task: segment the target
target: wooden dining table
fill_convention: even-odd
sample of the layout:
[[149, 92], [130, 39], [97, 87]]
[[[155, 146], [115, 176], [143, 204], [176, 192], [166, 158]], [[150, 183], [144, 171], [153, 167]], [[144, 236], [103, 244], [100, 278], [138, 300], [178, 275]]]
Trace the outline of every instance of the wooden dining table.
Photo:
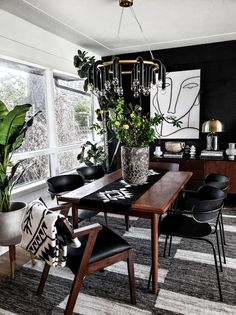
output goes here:
[[[151, 220], [151, 245], [152, 267], [152, 287], [153, 293], [158, 293], [158, 239], [159, 235], [158, 230], [158, 223], [160, 215], [163, 215], [171, 206], [177, 198], [179, 194], [191, 177], [193, 173], [189, 172], [177, 171], [169, 171], [147, 190], [132, 204], [128, 214], [132, 216], [149, 219]], [[122, 211], [122, 209], [116, 210], [107, 207], [98, 209], [92, 204], [81, 207], [80, 199], [92, 193], [121, 178], [121, 170], [117, 170], [103, 177], [77, 189], [67, 193], [59, 197], [59, 200], [72, 203], [72, 219], [74, 228], [78, 227], [78, 209], [95, 210], [103, 212], [120, 214], [121, 215], [127, 215], [127, 211]]]

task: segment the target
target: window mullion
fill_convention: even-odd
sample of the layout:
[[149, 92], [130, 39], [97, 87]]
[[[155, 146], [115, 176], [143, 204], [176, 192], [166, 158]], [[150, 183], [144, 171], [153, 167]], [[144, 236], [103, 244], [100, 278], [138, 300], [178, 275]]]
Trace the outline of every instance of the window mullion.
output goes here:
[[45, 72], [46, 86], [46, 103], [47, 115], [48, 119], [47, 120], [48, 138], [49, 148], [53, 150], [53, 154], [52, 152], [49, 157], [50, 165], [50, 172], [51, 176], [54, 176], [58, 174], [58, 161], [57, 154], [56, 127], [56, 116], [55, 111], [54, 92], [54, 88], [53, 71], [49, 69], [48, 68]]

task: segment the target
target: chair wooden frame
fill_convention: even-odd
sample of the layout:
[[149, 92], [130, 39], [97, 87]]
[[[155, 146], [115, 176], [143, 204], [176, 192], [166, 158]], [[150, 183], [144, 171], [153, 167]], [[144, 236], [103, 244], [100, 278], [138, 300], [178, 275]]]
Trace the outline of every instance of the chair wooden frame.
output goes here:
[[[134, 271], [134, 260], [133, 253], [132, 249], [127, 250], [122, 252], [108, 257], [99, 261], [92, 263], [88, 263], [93, 250], [96, 240], [98, 234], [102, 227], [100, 224], [96, 223], [89, 226], [74, 229], [70, 226], [65, 218], [61, 219], [62, 218], [58, 219], [63, 223], [63, 228], [66, 234], [73, 239], [74, 238], [84, 236], [88, 236], [82, 259], [77, 273], [74, 279], [65, 311], [64, 315], [69, 315], [73, 314], [73, 310], [85, 276], [93, 273], [97, 271], [105, 268], [110, 265], [114, 264], [122, 260], [126, 259], [128, 268], [129, 284], [131, 300], [131, 304], [136, 304], [135, 280]], [[51, 266], [46, 263], [45, 264], [41, 278], [37, 291], [37, 295], [41, 295], [43, 291]], [[54, 211], [62, 210], [62, 214], [66, 215], [72, 205], [68, 204], [48, 209]]]

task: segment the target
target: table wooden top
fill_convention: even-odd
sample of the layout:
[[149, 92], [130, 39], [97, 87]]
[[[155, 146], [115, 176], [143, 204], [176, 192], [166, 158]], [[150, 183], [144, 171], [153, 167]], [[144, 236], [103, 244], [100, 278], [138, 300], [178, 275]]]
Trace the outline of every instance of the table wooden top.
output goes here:
[[[130, 215], [132, 215], [132, 209], [136, 212], [149, 213], [154, 213], [161, 214], [165, 213], [177, 197], [179, 193], [184, 187], [185, 185], [192, 176], [192, 172], [185, 172], [179, 171], [177, 172], [169, 171], [158, 181], [153, 185], [139, 198], [133, 203], [131, 208]], [[95, 192], [100, 189], [118, 179], [121, 178], [121, 170], [117, 170], [117, 171], [107, 174], [103, 177], [97, 180], [70, 192], [58, 198], [59, 200], [69, 202], [76, 204], [79, 204], [80, 199], [91, 193]]]

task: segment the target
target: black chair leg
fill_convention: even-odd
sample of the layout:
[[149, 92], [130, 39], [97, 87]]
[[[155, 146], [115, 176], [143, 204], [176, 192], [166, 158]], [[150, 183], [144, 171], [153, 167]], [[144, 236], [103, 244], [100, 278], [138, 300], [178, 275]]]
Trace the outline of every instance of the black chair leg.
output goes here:
[[148, 291], [149, 289], [151, 284], [152, 278], [152, 266], [150, 269], [149, 277], [147, 287]]
[[220, 221], [219, 223], [219, 227], [221, 242], [222, 251], [223, 257], [223, 261], [225, 265], [226, 263], [226, 259], [224, 245], [224, 240], [222, 227]]
[[169, 247], [168, 256], [170, 256], [172, 243], [172, 235], [170, 235]]
[[216, 227], [216, 232], [215, 230], [217, 245], [219, 259], [220, 269], [221, 273], [223, 271], [222, 264], [221, 254], [220, 250], [219, 241], [218, 231]]
[[108, 217], [106, 212], [104, 212], [105, 225], [108, 227]]
[[166, 235], [164, 247], [163, 257], [165, 257], [167, 244], [168, 238], [170, 236]]
[[212, 248], [214, 257], [215, 265], [216, 272], [218, 285], [220, 300], [222, 302], [223, 302], [223, 298], [222, 293], [220, 281], [219, 273], [217, 261], [216, 252], [213, 244], [209, 241], [208, 241]]
[[129, 216], [127, 215], [125, 215], [125, 219], [126, 231], [129, 231], [130, 224], [129, 221]]
[[220, 214], [220, 223], [222, 230], [223, 242], [225, 246], [226, 244], [225, 236], [224, 229], [224, 225], [222, 211]]

